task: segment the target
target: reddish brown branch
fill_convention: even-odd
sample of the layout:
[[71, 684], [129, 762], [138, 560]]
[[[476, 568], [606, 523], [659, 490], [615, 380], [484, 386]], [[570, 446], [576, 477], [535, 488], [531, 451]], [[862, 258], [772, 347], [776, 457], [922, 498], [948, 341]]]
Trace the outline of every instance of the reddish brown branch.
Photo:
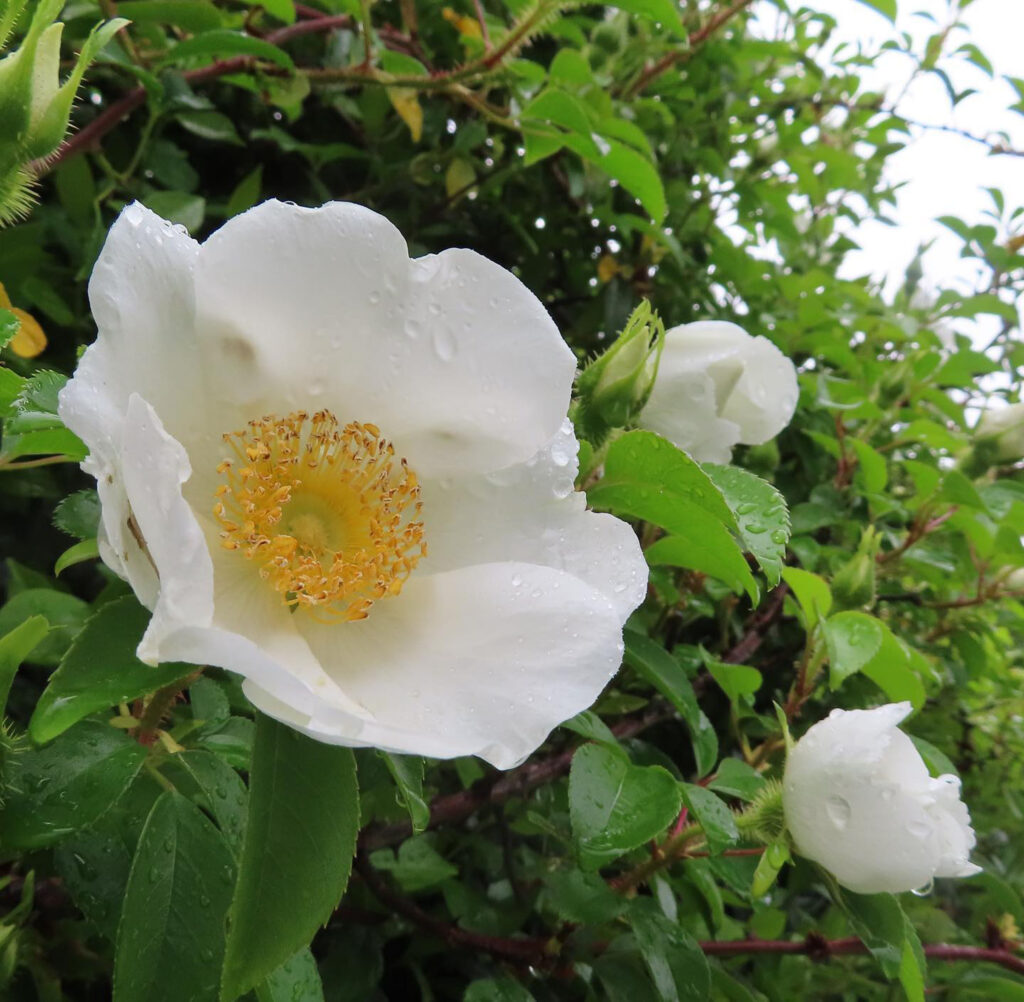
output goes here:
[[[134, 111], [145, 103], [147, 96], [145, 88], [141, 85], [134, 88], [115, 102], [62, 145], [55, 154], [44, 162], [38, 162], [33, 166], [37, 176], [42, 176], [63, 160], [96, 147], [101, 139]], [[279, 44], [291, 38], [315, 32], [322, 32], [351, 25], [353, 19], [348, 15], [322, 16], [314, 20], [302, 20], [269, 33], [264, 40], [273, 44]], [[182, 74], [183, 79], [190, 83], [199, 83], [227, 75], [252, 69], [258, 64], [252, 56], [234, 56]]]
[[644, 70], [624, 96], [633, 97], [642, 91], [656, 78], [678, 63], [690, 58], [695, 50], [732, 18], [751, 4], [753, 0], [735, 0], [732, 4], [723, 8], [714, 15], [699, 29], [689, 35], [687, 47], [674, 50]]
[[[826, 960], [835, 956], [868, 954], [868, 948], [857, 937], [829, 940], [813, 933], [801, 941], [740, 940], [734, 941], [704, 941], [699, 944], [706, 955], [730, 957], [763, 953], [808, 955], [817, 960]], [[947, 944], [931, 944], [922, 947], [926, 957], [937, 960], [954, 961], [980, 961], [993, 963], [1019, 974], [1024, 974], [1024, 959], [1005, 949]]]
[[532, 937], [507, 938], [487, 935], [470, 931], [431, 916], [412, 900], [393, 890], [364, 857], [356, 856], [354, 868], [368, 888], [381, 903], [421, 928], [431, 933], [451, 947], [463, 947], [487, 953], [508, 961], [538, 967], [549, 967], [558, 951], [557, 940]]
[[[515, 797], [521, 797], [535, 789], [568, 773], [575, 746], [549, 757], [525, 764], [512, 771], [483, 779], [466, 790], [436, 798], [431, 804], [429, 828], [458, 824], [488, 804], [500, 804]], [[673, 710], [658, 701], [636, 715], [627, 718], [610, 727], [614, 735], [621, 739], [632, 737], [652, 726], [673, 716]], [[407, 821], [389, 824], [367, 826], [360, 835], [360, 846], [367, 851], [402, 842], [411, 835], [411, 826]]]
[[749, 620], [742, 638], [721, 658], [725, 663], [743, 664], [757, 651], [763, 641], [767, 630], [781, 614], [785, 598], [789, 591], [788, 585], [782, 582], [773, 590], [764, 603]]

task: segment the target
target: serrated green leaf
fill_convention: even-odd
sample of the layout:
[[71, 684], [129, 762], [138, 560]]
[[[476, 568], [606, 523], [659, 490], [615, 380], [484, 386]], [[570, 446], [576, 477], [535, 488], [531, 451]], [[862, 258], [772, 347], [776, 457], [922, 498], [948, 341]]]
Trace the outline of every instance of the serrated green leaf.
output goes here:
[[699, 777], [704, 775], [716, 764], [718, 753], [718, 743], [716, 731], [699, 706], [691, 683], [681, 665], [655, 641], [628, 628], [624, 632], [626, 663], [669, 700], [682, 716], [689, 730]]
[[661, 835], [678, 815], [681, 801], [678, 784], [668, 771], [658, 766], [633, 766], [623, 755], [603, 745], [592, 744], [581, 747], [573, 756], [569, 784], [569, 806], [574, 845], [583, 870], [594, 870], [650, 839]]
[[48, 742], [88, 715], [134, 699], [180, 681], [196, 670], [194, 666], [178, 663], [167, 663], [155, 667], [141, 663], [135, 653], [151, 615], [130, 595], [103, 605], [86, 623], [68, 649], [41, 696], [29, 724], [29, 733], [37, 743]]
[[183, 1002], [217, 1002], [221, 964], [224, 951], [224, 922], [231, 899], [235, 873], [234, 863], [223, 837], [194, 805], [175, 792], [166, 792], [157, 800], [143, 828], [132, 864], [119, 925], [115, 960], [113, 1002]]
[[718, 853], [738, 841], [739, 835], [733, 814], [721, 799], [713, 792], [703, 787], [692, 784], [683, 784], [681, 789], [683, 801], [701, 827], [707, 840], [709, 850], [713, 853]]
[[5, 849], [33, 849], [49, 845], [95, 821], [117, 800], [138, 773], [146, 756], [145, 749], [125, 734], [97, 721], [83, 721], [43, 748], [24, 751], [12, 758], [8, 768], [6, 798], [0, 818], [0, 845]]
[[744, 546], [755, 557], [771, 588], [779, 583], [791, 529], [788, 507], [784, 498], [779, 491], [766, 481], [739, 467], [704, 464], [703, 468], [719, 490], [734, 515]]

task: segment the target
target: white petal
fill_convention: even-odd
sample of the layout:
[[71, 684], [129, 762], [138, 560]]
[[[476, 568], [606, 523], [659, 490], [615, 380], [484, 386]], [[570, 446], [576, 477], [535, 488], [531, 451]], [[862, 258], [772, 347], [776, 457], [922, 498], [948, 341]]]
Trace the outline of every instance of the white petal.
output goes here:
[[216, 393], [248, 410], [251, 416], [327, 407], [344, 423], [353, 420], [376, 423], [421, 475], [496, 469], [529, 458], [550, 439], [566, 414], [575, 362], [542, 305], [512, 274], [470, 251], [453, 250], [411, 262], [402, 236], [383, 216], [349, 203], [331, 203], [314, 210], [268, 201], [228, 222], [203, 245], [196, 281], [199, 324]]
[[[90, 306], [99, 331], [96, 342], [87, 350], [72, 381], [62, 394], [61, 415], [64, 419], [69, 397], [81, 394], [68, 413], [83, 429], [68, 424], [88, 445], [111, 408], [123, 416], [131, 393], [138, 393], [155, 409], [169, 434], [184, 444], [207, 427], [198, 352], [192, 332], [194, 305], [192, 274], [200, 246], [181, 228], [172, 225], [136, 202], [122, 212], [109, 232], [89, 282]], [[73, 389], [84, 375], [89, 388]]]
[[343, 714], [351, 714], [349, 725], [357, 730], [364, 713], [327, 675], [296, 628], [295, 617], [271, 586], [259, 576], [256, 566], [238, 551], [228, 551], [219, 546], [217, 527], [210, 521], [203, 521], [215, 575], [214, 614], [209, 628], [180, 629], [163, 639], [160, 650], [161, 660], [214, 665], [239, 673], [271, 698], [291, 707], [297, 719], [308, 719], [318, 707], [326, 704]]
[[740, 430], [740, 442], [752, 445], [761, 444], [773, 438], [787, 426], [793, 415], [798, 401], [799, 391], [795, 366], [771, 341], [763, 337], [752, 338], [742, 355], [743, 371], [724, 400], [720, 400], [720, 415], [725, 419], [735, 422]]
[[941, 851], [941, 861], [935, 876], [944, 877], [955, 877], [968, 876], [981, 872], [981, 868], [969, 862], [969, 854], [976, 844], [976, 837], [971, 825], [970, 815], [966, 806], [960, 799], [960, 780], [954, 775], [944, 775], [930, 781], [935, 800], [930, 812], [935, 824]]
[[794, 412], [798, 394], [795, 367], [766, 337], [752, 337], [735, 323], [704, 321], [675, 327], [666, 332], [665, 344], [652, 394], [640, 417], [640, 425], [661, 434], [700, 462], [729, 462], [732, 447], [739, 443], [758, 444], [769, 440], [785, 427]]
[[202, 531], [191, 509], [182, 496], [181, 487], [192, 471], [184, 447], [167, 433], [153, 408], [137, 394], [132, 394], [129, 399], [123, 434], [121, 458], [121, 473], [131, 517], [145, 543], [145, 553], [151, 561], [159, 579], [159, 588], [150, 623], [137, 652], [141, 660], [155, 665], [160, 659], [160, 642], [166, 634], [181, 626], [206, 626], [211, 622], [213, 609], [213, 568]]
[[471, 565], [512, 560], [556, 568], [578, 577], [612, 601], [622, 622], [645, 599], [648, 569], [635, 533], [626, 523], [610, 515], [585, 511], [585, 496], [572, 490], [577, 468], [577, 442], [568, 421], [548, 446], [527, 462], [493, 474], [442, 481], [423, 480], [424, 522], [429, 555], [417, 567], [416, 575], [449, 570]]
[[376, 719], [354, 732], [346, 719], [324, 707], [306, 730], [320, 740], [342, 744], [370, 744], [396, 751], [445, 758], [476, 753], [500, 768], [509, 768], [531, 753], [557, 724], [590, 706], [619, 666], [622, 648], [620, 618], [607, 598], [575, 577], [549, 568], [517, 563], [478, 565], [432, 576], [412, 576], [400, 596], [376, 603], [366, 621], [324, 626], [305, 616], [298, 625], [331, 677]]

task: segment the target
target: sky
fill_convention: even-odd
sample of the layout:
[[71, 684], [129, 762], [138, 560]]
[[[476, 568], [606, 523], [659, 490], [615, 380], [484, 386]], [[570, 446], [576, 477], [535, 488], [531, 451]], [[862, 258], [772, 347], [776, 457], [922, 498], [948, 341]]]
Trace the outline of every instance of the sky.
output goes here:
[[[972, 223], [984, 221], [981, 214], [993, 204], [984, 187], [1002, 188], [1008, 210], [1024, 204], [1024, 157], [990, 156], [985, 146], [949, 132], [917, 128], [909, 147], [890, 158], [889, 180], [906, 183], [900, 191], [895, 212], [896, 228], [875, 221], [860, 225], [854, 236], [862, 249], [849, 255], [841, 271], [844, 277], [873, 276], [891, 289], [902, 284], [906, 268], [922, 243], [935, 240], [923, 260], [925, 288], [974, 288], [978, 264], [959, 258], [960, 241], [935, 219], [942, 215], [955, 215]], [[961, 57], [941, 61], [957, 91], [970, 87], [979, 91], [953, 107], [944, 83], [932, 73], [914, 80], [899, 100], [898, 110], [905, 118], [928, 124], [951, 126], [985, 138], [1001, 131], [1009, 133], [1012, 147], [1024, 150], [1024, 116], [1007, 109], [1018, 99], [1004, 75], [1024, 77], [1024, 0], [975, 0], [959, 16], [966, 26], [951, 36], [947, 51], [970, 41], [993, 63], [994, 79]], [[948, 0], [900, 0], [896, 25], [859, 0], [805, 0], [808, 6], [832, 14], [838, 23], [834, 44], [862, 45], [869, 52], [897, 32], [909, 32], [916, 41], [915, 51], [921, 52], [928, 37], [951, 21]], [[866, 89], [881, 91], [892, 101], [903, 91], [914, 64], [904, 55], [886, 52], [864, 76]], [[769, 32], [778, 14], [768, 0], [760, 0], [753, 9], [759, 25]]]

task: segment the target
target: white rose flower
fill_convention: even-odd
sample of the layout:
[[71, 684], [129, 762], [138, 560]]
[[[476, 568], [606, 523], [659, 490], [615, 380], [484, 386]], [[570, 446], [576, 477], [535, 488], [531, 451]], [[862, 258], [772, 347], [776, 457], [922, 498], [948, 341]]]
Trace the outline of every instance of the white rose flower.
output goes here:
[[454, 249], [410, 261], [402, 235], [384, 218], [355, 204], [331, 203], [315, 210], [270, 201], [230, 221], [202, 245], [135, 203], [113, 225], [90, 282], [90, 298], [99, 333], [60, 398], [60, 415], [91, 449], [83, 468], [96, 477], [102, 508], [100, 554], [154, 613], [138, 652], [145, 662], [181, 661], [220, 666], [245, 676], [244, 690], [258, 708], [321, 741], [439, 757], [476, 754], [505, 769], [526, 757], [557, 724], [589, 706], [620, 664], [622, 623], [645, 594], [646, 566], [632, 530], [614, 517], [586, 511], [584, 497], [573, 491], [577, 444], [566, 418], [576, 361], [540, 302], [510, 273], [470, 250]]
[[1013, 461], [1024, 457], [1024, 402], [1005, 406], [991, 407], [983, 412], [974, 431], [979, 440], [987, 439], [996, 441], [996, 456], [999, 460]]
[[867, 710], [834, 710], [829, 717], [812, 726], [789, 753], [784, 775], [783, 802], [787, 826], [799, 853], [831, 871], [842, 885], [858, 893], [899, 892], [928, 886], [934, 877], [960, 877], [981, 871], [967, 860], [976, 841], [966, 806], [960, 799], [960, 781], [950, 774], [933, 779], [911, 740], [897, 726], [912, 710], [908, 701]]
[[795, 366], [773, 343], [763, 336], [753, 337], [736, 324], [718, 321], [701, 321], [668, 329], [655, 382], [638, 424], [665, 437], [699, 462], [729, 463], [733, 446], [739, 443], [755, 445], [765, 443], [787, 426], [795, 410], [799, 394]]

